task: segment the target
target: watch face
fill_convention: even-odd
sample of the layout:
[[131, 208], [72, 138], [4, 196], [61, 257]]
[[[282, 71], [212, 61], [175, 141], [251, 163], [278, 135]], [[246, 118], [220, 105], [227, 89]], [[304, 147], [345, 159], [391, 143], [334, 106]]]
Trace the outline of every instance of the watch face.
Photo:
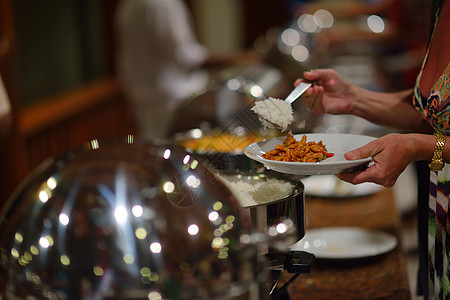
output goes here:
[[432, 161], [429, 165], [430, 169], [433, 171], [440, 171], [443, 167], [444, 163], [439, 161]]

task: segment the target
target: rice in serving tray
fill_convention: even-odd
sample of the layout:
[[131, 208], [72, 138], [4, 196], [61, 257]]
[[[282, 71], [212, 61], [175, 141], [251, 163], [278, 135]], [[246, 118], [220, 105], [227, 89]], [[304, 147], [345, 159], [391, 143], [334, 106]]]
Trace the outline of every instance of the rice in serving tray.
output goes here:
[[229, 179], [225, 176], [218, 175], [218, 177], [229, 188], [239, 201], [242, 207], [248, 207], [273, 201], [282, 199], [293, 194], [294, 189], [294, 185], [290, 182], [285, 181], [273, 178], [271, 178], [254, 182], [248, 182], [240, 180]]

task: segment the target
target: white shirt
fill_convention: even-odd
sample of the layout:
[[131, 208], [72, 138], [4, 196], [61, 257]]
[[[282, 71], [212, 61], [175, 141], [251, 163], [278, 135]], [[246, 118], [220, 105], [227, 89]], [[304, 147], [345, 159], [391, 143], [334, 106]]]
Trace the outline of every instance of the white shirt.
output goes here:
[[182, 99], [190, 95], [196, 87], [206, 84], [207, 78], [206, 72], [196, 69], [200, 65], [206, 60], [208, 54], [205, 48], [198, 43], [193, 32], [189, 12], [183, 2], [178, 0], [123, 0], [119, 5], [116, 21], [118, 37], [118, 61], [119, 75], [124, 85], [123, 87], [135, 103], [144, 102], [168, 101], [168, 106], [176, 100]]

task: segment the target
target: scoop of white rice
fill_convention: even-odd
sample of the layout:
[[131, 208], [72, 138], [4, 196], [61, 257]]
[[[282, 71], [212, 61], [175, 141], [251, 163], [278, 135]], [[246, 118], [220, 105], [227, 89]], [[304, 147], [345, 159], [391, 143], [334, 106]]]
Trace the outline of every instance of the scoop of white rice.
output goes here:
[[[281, 99], [271, 97], [260, 101], [256, 101], [254, 106], [250, 109], [260, 116], [260, 120], [264, 127], [269, 128], [274, 128], [273, 124], [277, 125], [283, 130], [281, 131], [286, 131], [291, 123], [294, 121], [293, 112], [291, 104]], [[266, 120], [271, 121], [267, 122]]]

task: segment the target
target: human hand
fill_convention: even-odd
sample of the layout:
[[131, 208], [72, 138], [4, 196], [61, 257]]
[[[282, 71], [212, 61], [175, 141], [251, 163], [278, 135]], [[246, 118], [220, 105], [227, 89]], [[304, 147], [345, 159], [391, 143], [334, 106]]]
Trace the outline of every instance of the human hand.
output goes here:
[[337, 175], [341, 180], [354, 184], [359, 184], [365, 182], [373, 182], [388, 187], [392, 187], [395, 183], [398, 177], [413, 160], [414, 145], [405, 134], [389, 134], [373, 141], [357, 149], [345, 153], [345, 159], [352, 160], [366, 158], [371, 156], [373, 159], [373, 164], [366, 169], [353, 172], [341, 173]]
[[314, 82], [313, 86], [304, 93], [302, 97], [306, 102], [312, 112], [322, 114], [326, 113], [333, 114], [351, 114], [351, 109], [352, 101], [354, 98], [352, 85], [344, 79], [333, 69], [316, 69], [303, 73], [304, 79], [297, 79], [294, 84], [296, 87], [301, 81], [310, 82]]

